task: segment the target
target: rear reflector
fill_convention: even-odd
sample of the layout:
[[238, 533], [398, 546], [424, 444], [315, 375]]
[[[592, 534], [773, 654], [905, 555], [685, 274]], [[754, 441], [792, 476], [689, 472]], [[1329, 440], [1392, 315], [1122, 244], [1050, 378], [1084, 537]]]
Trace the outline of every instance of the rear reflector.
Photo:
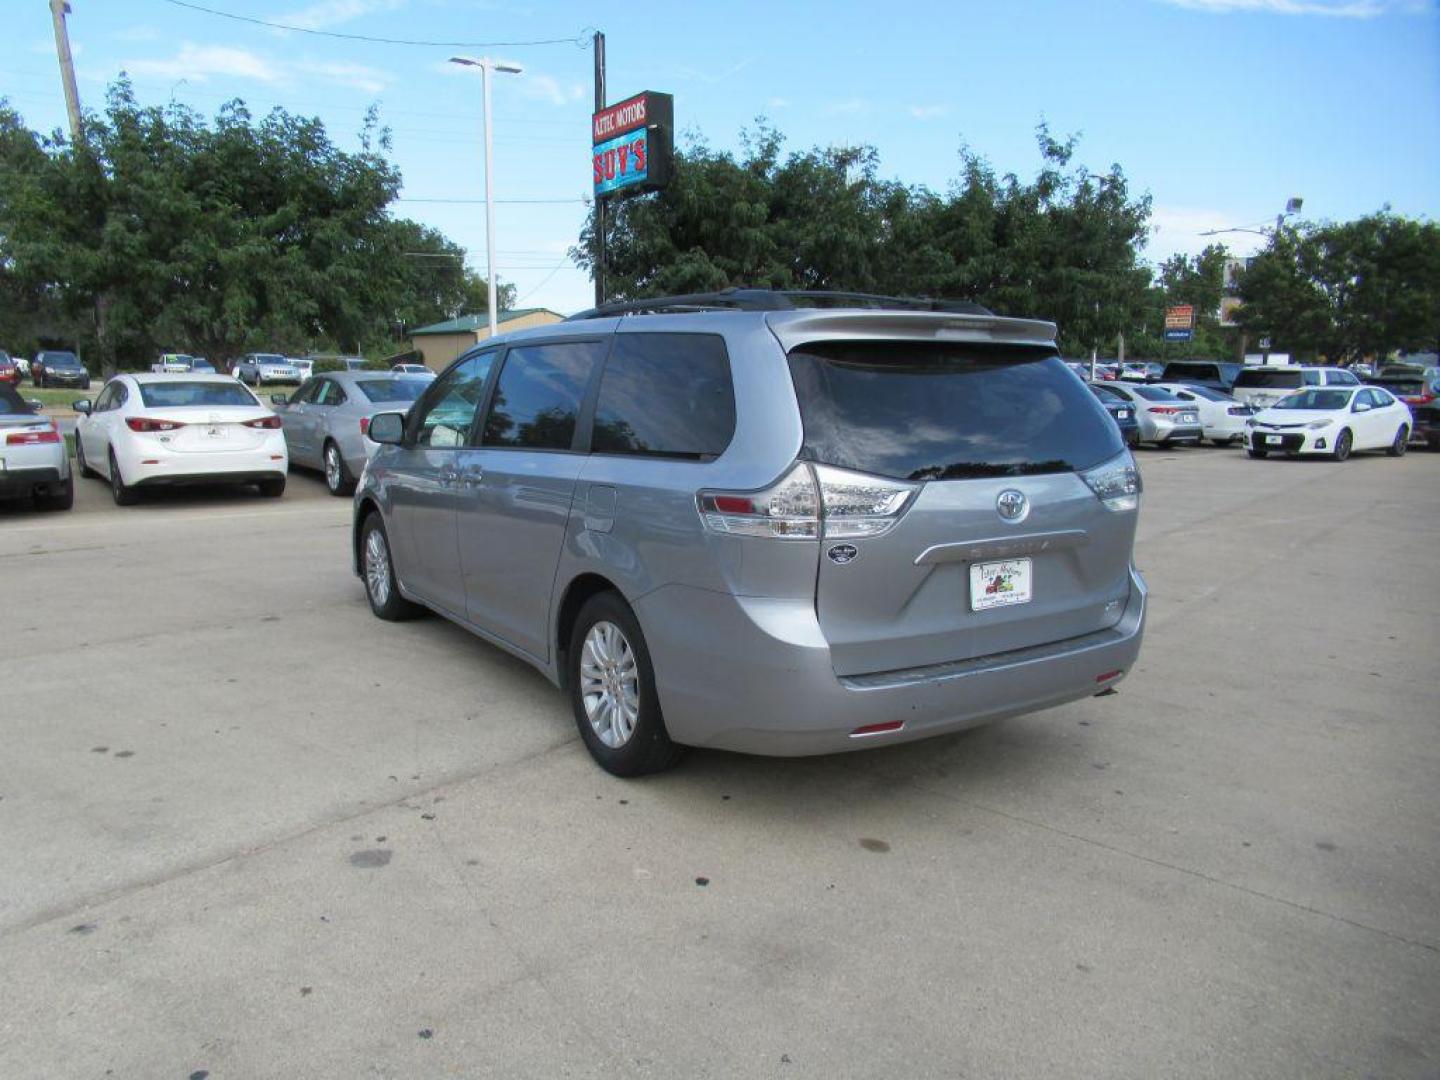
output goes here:
[[899, 731], [904, 727], [904, 720], [891, 721], [862, 726], [852, 731], [849, 737], [861, 737]]
[[359, 421], [359, 428], [362, 435], [367, 435], [370, 422], [370, 417], [362, 417]]
[[1107, 682], [1116, 678], [1123, 674], [1123, 670], [1114, 670], [1096, 676], [1095, 681], [1099, 683]]
[[47, 430], [8, 433], [6, 440], [6, 445], [34, 445], [59, 443], [60, 439], [58, 431], [52, 428]]

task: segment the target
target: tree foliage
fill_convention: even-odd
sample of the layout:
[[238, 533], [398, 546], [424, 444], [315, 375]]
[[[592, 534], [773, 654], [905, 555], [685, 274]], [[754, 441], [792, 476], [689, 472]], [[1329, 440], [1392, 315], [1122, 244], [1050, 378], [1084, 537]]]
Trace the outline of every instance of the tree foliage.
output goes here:
[[1399, 217], [1387, 210], [1339, 224], [1309, 224], [1276, 232], [1267, 248], [1249, 264], [1242, 281], [1240, 320], [1253, 335], [1269, 335], [1274, 349], [1310, 358], [1324, 357], [1336, 362], [1367, 356], [1384, 356], [1398, 349], [1410, 351], [1435, 350], [1440, 343], [1440, 224]]
[[485, 285], [464, 269], [463, 251], [433, 229], [389, 215], [402, 178], [385, 156], [389, 136], [367, 115], [358, 153], [339, 150], [320, 121], [276, 110], [256, 120], [239, 100], [226, 105], [211, 124], [182, 104], [143, 108], [123, 79], [111, 89], [104, 115], [86, 117], [83, 138], [75, 143], [37, 135], [0, 101], [0, 298], [13, 301], [6, 333], [86, 346], [105, 368], [147, 363], [155, 352], [171, 347], [223, 361], [248, 350], [297, 352], [326, 347], [352, 353], [369, 347], [392, 352], [398, 329], [447, 318], [484, 304]]
[[[1151, 272], [1137, 258], [1147, 236], [1149, 196], [1134, 197], [1119, 165], [1100, 175], [1074, 163], [1076, 140], [1057, 141], [1042, 124], [1037, 133], [1041, 167], [1032, 180], [999, 173], [970, 149], [960, 150], [959, 175], [945, 194], [879, 178], [877, 153], [870, 147], [817, 148], [785, 155], [783, 136], [764, 123], [745, 139], [742, 155], [716, 151], [697, 139], [676, 155], [672, 184], [661, 192], [620, 202], [607, 229], [607, 294], [624, 299], [740, 286], [846, 290], [978, 300], [1000, 313], [1048, 318], [1060, 324], [1062, 348], [1078, 354], [1127, 330], [1143, 315]], [[593, 269], [593, 220], [584, 230], [571, 257]]]

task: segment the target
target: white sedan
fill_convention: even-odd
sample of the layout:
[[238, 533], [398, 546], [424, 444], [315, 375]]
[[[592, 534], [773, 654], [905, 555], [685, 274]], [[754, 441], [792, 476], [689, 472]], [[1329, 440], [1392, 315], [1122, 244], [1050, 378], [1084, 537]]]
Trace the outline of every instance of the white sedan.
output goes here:
[[122, 374], [110, 379], [95, 401], [77, 401], [76, 456], [80, 475], [108, 478], [117, 505], [132, 505], [142, 487], [171, 484], [218, 483], [256, 484], [263, 496], [279, 497], [285, 490], [288, 455], [279, 417], [260, 403], [249, 389], [226, 376], [146, 374]]
[[1196, 407], [1205, 437], [1217, 445], [1231, 445], [1242, 440], [1245, 432], [1245, 422], [1255, 411], [1252, 407], [1236, 401], [1228, 395], [1206, 387], [1180, 383], [1160, 383], [1154, 384], [1173, 393], [1177, 398]]
[[1246, 449], [1251, 458], [1265, 458], [1269, 453], [1304, 454], [1324, 454], [1342, 462], [1354, 451], [1381, 449], [1396, 457], [1404, 454], [1414, 420], [1408, 407], [1386, 391], [1377, 387], [1333, 387], [1301, 389], [1247, 420]]

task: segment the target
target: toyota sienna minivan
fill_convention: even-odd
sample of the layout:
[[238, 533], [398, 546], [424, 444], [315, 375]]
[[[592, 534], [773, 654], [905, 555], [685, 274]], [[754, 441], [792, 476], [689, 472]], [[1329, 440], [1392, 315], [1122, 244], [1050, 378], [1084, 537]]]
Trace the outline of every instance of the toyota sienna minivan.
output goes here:
[[976, 304], [731, 289], [721, 293], [609, 304], [556, 324], [487, 340], [453, 362], [407, 412], [375, 415], [367, 433], [378, 446], [354, 493], [353, 557], [375, 615], [393, 621], [429, 608], [532, 664], [569, 694], [580, 735], [600, 766], [621, 776], [669, 768], [687, 745], [788, 756], [890, 746], [1105, 692], [1133, 667], [1141, 644], [1147, 588], [1131, 561], [1142, 480], [1106, 410], [1058, 358], [1053, 324], [994, 316]]

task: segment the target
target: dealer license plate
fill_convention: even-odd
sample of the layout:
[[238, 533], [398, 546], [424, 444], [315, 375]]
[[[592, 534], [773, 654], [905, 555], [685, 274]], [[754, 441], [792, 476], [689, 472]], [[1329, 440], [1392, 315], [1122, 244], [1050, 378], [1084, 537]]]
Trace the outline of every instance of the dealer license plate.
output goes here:
[[978, 611], [1030, 602], [1032, 598], [1032, 560], [1027, 558], [994, 562], [971, 564], [970, 569], [970, 602], [972, 611]]
[[1265, 441], [1267, 445], [1278, 445], [1282, 444], [1282, 437], [1277, 435], [1267, 435]]

